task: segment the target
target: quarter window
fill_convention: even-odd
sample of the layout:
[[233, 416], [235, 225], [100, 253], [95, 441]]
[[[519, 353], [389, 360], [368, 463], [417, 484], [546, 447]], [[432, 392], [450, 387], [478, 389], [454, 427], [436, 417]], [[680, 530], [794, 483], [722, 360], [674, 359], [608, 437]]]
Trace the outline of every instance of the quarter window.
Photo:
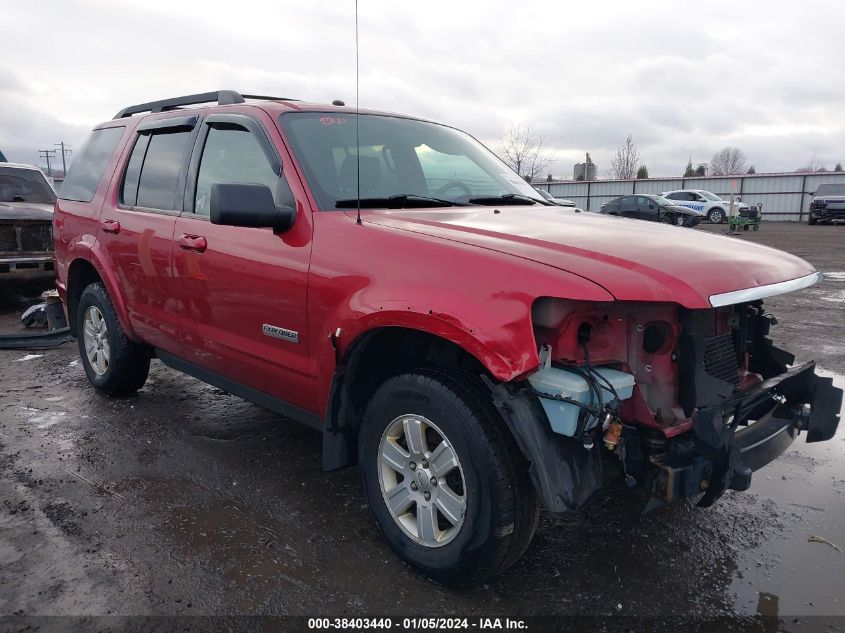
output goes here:
[[93, 198], [104, 173], [107, 163], [124, 132], [125, 128], [120, 126], [94, 130], [88, 138], [70, 168], [61, 188], [59, 197], [63, 199], [84, 202], [90, 202]]

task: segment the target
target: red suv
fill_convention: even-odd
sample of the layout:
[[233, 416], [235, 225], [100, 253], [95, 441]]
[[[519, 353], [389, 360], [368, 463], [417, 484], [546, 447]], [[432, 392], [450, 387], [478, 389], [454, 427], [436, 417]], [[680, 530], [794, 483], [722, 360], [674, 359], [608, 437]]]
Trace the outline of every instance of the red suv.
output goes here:
[[802, 430], [810, 441], [828, 440], [836, 430], [843, 393], [766, 337], [775, 320], [760, 300], [814, 284], [822, 275], [798, 257], [753, 244], [675, 227], [635, 222], [553, 206], [476, 140], [454, 128], [406, 116], [219, 91], [132, 106], [96, 128], [72, 165], [57, 202], [54, 223], [57, 280], [90, 382], [105, 395], [127, 395], [143, 387], [152, 358], [322, 431], [324, 469], [358, 464], [374, 519], [398, 557], [443, 582], [476, 580], [511, 566], [529, 546], [541, 504], [556, 516], [582, 509], [608, 478], [623, 477], [650, 508], [688, 496], [707, 507], [727, 489], [745, 490], [754, 471], [778, 456]]

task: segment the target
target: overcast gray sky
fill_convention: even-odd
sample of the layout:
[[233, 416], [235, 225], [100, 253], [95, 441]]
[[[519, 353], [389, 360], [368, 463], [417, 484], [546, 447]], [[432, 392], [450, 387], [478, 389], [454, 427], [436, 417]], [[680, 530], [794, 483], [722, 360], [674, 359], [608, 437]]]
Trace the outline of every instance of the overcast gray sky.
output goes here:
[[[360, 105], [414, 114], [461, 127], [493, 147], [510, 125], [522, 123], [543, 134], [556, 155], [550, 171], [557, 177], [571, 177], [573, 164], [589, 151], [604, 178], [616, 149], [630, 131], [652, 176], [680, 176], [690, 155], [695, 163], [706, 162], [725, 144], [742, 148], [758, 172], [792, 170], [808, 163], [814, 154], [829, 169], [845, 158], [845, 38], [845, 1], [662, 0], [567, 2], [408, 2], [360, 0]], [[354, 1], [170, 0], [43, 0], [3, 3], [3, 53], [0, 57], [0, 147], [11, 161], [38, 163], [38, 150], [63, 140], [78, 149], [91, 127], [132, 103], [221, 88], [329, 102], [336, 97], [354, 103]]]

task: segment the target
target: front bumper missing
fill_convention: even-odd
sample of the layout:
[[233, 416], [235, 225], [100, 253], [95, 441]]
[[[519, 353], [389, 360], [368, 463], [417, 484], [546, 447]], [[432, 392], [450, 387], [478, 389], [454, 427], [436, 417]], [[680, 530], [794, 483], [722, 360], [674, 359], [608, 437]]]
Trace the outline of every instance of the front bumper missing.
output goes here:
[[[654, 456], [650, 459], [659, 471], [652, 483], [652, 494], [658, 501], [667, 502], [704, 493], [698, 506], [711, 506], [727, 489], [745, 490], [750, 487], [753, 472], [774, 460], [786, 450], [800, 431], [807, 430], [807, 442], [825, 441], [833, 437], [838, 426], [844, 391], [833, 386], [833, 379], [816, 376], [814, 361], [765, 381], [753, 389], [733, 396], [720, 404], [701, 409], [695, 414], [692, 439], [677, 450]], [[755, 420], [746, 426], [738, 426], [747, 420]]]

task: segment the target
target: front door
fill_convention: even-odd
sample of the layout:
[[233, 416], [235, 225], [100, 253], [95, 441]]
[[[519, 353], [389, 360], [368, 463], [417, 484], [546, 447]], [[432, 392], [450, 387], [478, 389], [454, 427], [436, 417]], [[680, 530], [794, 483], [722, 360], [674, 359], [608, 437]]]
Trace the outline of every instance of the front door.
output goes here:
[[[314, 381], [308, 370], [307, 279], [311, 248], [311, 224], [305, 194], [294, 175], [289, 182], [279, 165], [291, 165], [270, 118], [257, 108], [249, 117], [242, 114], [214, 114], [204, 120], [197, 140], [185, 195], [185, 211], [176, 221], [174, 237], [174, 266], [182, 312], [180, 330], [185, 359], [207, 370], [307, 410], [315, 410]], [[239, 183], [266, 184], [273, 191], [276, 204], [297, 208], [296, 222], [288, 231], [277, 233], [270, 229], [214, 225], [209, 221], [210, 190], [213, 183]]]
[[637, 196], [637, 217], [640, 219], [653, 221], [657, 220], [657, 212], [658, 206], [656, 202], [649, 198], [642, 196]]

